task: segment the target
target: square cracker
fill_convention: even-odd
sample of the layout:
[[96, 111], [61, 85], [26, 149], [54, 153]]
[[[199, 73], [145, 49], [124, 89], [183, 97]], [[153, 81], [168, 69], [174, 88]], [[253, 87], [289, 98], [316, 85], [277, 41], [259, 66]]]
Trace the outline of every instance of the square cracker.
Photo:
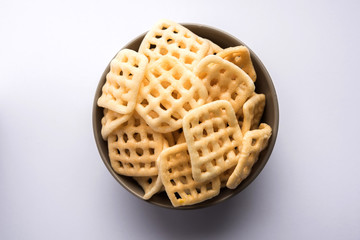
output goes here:
[[104, 112], [104, 115], [101, 121], [102, 126], [101, 133], [102, 136], [104, 140], [107, 140], [108, 135], [112, 133], [117, 128], [122, 124], [128, 120], [131, 116], [133, 114], [120, 114], [106, 108], [105, 108], [103, 112]]
[[145, 36], [139, 48], [139, 52], [147, 56], [150, 62], [156, 61], [158, 59], [162, 56], [166, 55], [175, 57], [187, 67], [187, 68], [192, 70], [203, 57], [207, 55], [209, 48], [209, 43], [204, 39], [191, 32], [191, 31], [179, 24], [172, 21], [163, 19], [156, 23], [152, 28]]
[[128, 176], [154, 176], [158, 174], [158, 168], [156, 164], [156, 161], [163, 148], [164, 140], [162, 134], [153, 131], [138, 114], [134, 113], [130, 118], [112, 133], [108, 137], [108, 148], [111, 166], [117, 173]]
[[233, 109], [230, 103], [224, 100], [219, 100], [207, 104], [193, 110], [186, 115], [183, 121], [183, 130], [191, 159], [192, 173], [195, 180], [199, 182], [203, 182], [218, 176], [224, 172], [237, 164], [238, 156], [241, 149], [242, 134]]
[[258, 158], [261, 151], [267, 147], [268, 141], [272, 134], [272, 130], [270, 126], [264, 123], [259, 125], [259, 129], [248, 131], [244, 136], [243, 141], [243, 145], [240, 156], [239, 160], [233, 172], [229, 178], [226, 185], [229, 189], [234, 189], [250, 174], [252, 166], [254, 165]]
[[127, 114], [132, 113], [135, 107], [138, 92], [140, 84], [143, 79], [148, 61], [146, 57], [130, 49], [124, 49], [119, 51], [115, 58], [110, 62], [110, 71], [106, 77], [106, 81], [102, 89], [102, 94], [98, 100], [98, 106], [109, 109], [120, 114]]
[[195, 75], [199, 77], [202, 80], [208, 91], [208, 97], [207, 102], [210, 102], [218, 100], [225, 100], [229, 101], [236, 112], [241, 108], [246, 100], [254, 92], [255, 86], [253, 82], [249, 76], [242, 70], [238, 67], [232, 63], [221, 58], [216, 55], [209, 55], [201, 60], [194, 70]]
[[187, 113], [189, 111], [204, 104], [208, 95], [205, 87], [201, 81], [176, 58], [169, 56], [163, 56], [153, 63], [149, 64], [145, 78], [141, 84], [137, 101], [136, 110], [155, 131], [162, 133], [168, 133], [179, 129], [182, 125], [182, 119]]
[[251, 58], [250, 53], [247, 47], [243, 46], [238, 46], [234, 47], [230, 47], [223, 50], [217, 53], [218, 56], [224, 59], [233, 63], [246, 72], [254, 82], [256, 81], [256, 77], [257, 77]]
[[196, 204], [202, 202], [218, 195], [220, 191], [220, 178], [216, 177], [207, 181], [201, 183], [194, 180], [192, 176], [192, 172], [191, 165], [186, 143], [182, 143], [168, 148], [161, 153], [160, 158], [160, 170], [159, 172], [167, 194], [174, 207]]
[[243, 135], [248, 131], [250, 130], [257, 129], [264, 111], [265, 103], [265, 95], [263, 94], [259, 94], [255, 93], [244, 103], [242, 111], [243, 111], [243, 117], [241, 129]]

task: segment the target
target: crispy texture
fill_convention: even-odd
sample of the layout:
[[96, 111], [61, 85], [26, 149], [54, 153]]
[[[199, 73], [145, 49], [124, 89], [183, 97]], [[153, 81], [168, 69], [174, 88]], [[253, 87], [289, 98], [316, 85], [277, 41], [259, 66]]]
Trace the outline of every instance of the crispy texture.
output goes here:
[[154, 176], [158, 174], [158, 169], [156, 165], [156, 161], [163, 148], [164, 139], [162, 135], [152, 130], [138, 114], [133, 114], [128, 121], [124, 123], [114, 132], [108, 136], [108, 147], [111, 166], [117, 173], [128, 176]]
[[193, 69], [203, 57], [207, 55], [209, 48], [209, 43], [204, 39], [196, 35], [186, 28], [177, 23], [167, 20], [159, 20], [145, 36], [139, 48], [139, 53], [141, 53], [148, 57], [150, 63], [151, 62], [155, 61], [162, 56], [166, 55], [175, 57], [189, 69]]
[[207, 97], [207, 91], [202, 82], [189, 70], [175, 58], [168, 56], [164, 56], [149, 65], [146, 77], [141, 84], [136, 107], [136, 110], [155, 131], [162, 133], [172, 132], [178, 130], [182, 125], [182, 120], [188, 111], [204, 104]]
[[208, 42], [210, 47], [209, 48], [208, 54], [206, 55], [215, 55], [224, 50], [219, 46], [211, 41], [206, 39]]
[[195, 180], [201, 182], [209, 180], [219, 175], [237, 164], [237, 156], [241, 148], [242, 135], [233, 109], [230, 103], [224, 100], [219, 100], [207, 104], [193, 110], [186, 115], [183, 121], [183, 129], [190, 156], [191, 156], [192, 173]]
[[244, 104], [243, 109], [243, 118], [241, 130], [243, 135], [248, 131], [251, 130], [258, 128], [261, 118], [262, 117], [265, 105], [265, 95], [263, 94], [258, 94], [254, 93]]
[[98, 106], [109, 109], [120, 114], [129, 114], [134, 110], [140, 83], [143, 79], [146, 67], [148, 62], [145, 56], [129, 49], [122, 49], [110, 63], [110, 71], [106, 77], [106, 82], [102, 89], [102, 94], [98, 101]]
[[192, 172], [190, 160], [190, 157], [187, 151], [187, 143], [182, 143], [166, 149], [160, 154], [160, 170], [159, 172], [167, 194], [171, 202], [174, 207], [196, 204], [204, 201], [218, 195], [220, 191], [220, 178], [216, 177], [205, 182], [200, 183], [195, 181], [192, 176]]
[[101, 133], [102, 136], [104, 140], [107, 140], [108, 135], [110, 134], [123, 123], [127, 121], [131, 116], [133, 114], [120, 114], [105, 108], [103, 112], [104, 112], [104, 115], [101, 121], [102, 126]]
[[253, 82], [249, 76], [242, 70], [235, 65], [221, 58], [216, 55], [210, 55], [202, 59], [194, 71], [196, 76], [198, 76], [202, 80], [206, 87], [208, 91], [208, 97], [207, 102], [211, 102], [217, 100], [225, 100], [229, 101], [236, 112], [242, 107], [247, 98], [251, 96], [254, 91], [255, 87]]
[[221, 57], [224, 59], [233, 63], [239, 67], [247, 73], [254, 82], [256, 81], [256, 74], [251, 58], [250, 53], [247, 47], [243, 46], [238, 46], [234, 47], [230, 47], [218, 52], [217, 56]]
[[226, 185], [229, 189], [234, 189], [249, 175], [254, 164], [257, 160], [261, 151], [267, 147], [268, 141], [272, 134], [272, 130], [270, 126], [264, 123], [259, 125], [259, 129], [248, 131], [245, 135], [243, 139], [243, 145], [238, 163], [235, 169], [231, 175]]

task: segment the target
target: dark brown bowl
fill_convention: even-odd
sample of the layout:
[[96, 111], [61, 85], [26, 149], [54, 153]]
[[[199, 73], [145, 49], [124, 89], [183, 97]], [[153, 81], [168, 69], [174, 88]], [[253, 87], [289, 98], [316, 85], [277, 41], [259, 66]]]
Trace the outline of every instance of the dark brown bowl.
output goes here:
[[[260, 60], [249, 47], [253, 64], [257, 74], [257, 79], [255, 83], [257, 93], [263, 93], [266, 97], [266, 104], [263, 116], [261, 122], [265, 122], [272, 127], [272, 135], [269, 141], [268, 147], [262, 151], [257, 162], [253, 167], [249, 176], [234, 190], [222, 188], [219, 195], [211, 199], [195, 205], [174, 208], [167, 196], [164, 192], [153, 196], [148, 202], [158, 206], [174, 209], [195, 209], [210, 206], [221, 202], [237, 194], [247, 187], [259, 174], [263, 169], [269, 158], [273, 149], [277, 136], [279, 120], [279, 112], [277, 96], [273, 83], [269, 74]], [[97, 100], [100, 96], [102, 92], [102, 87], [106, 80], [106, 74], [109, 72], [110, 64], [108, 64], [99, 82], [94, 98], [92, 119], [93, 121], [93, 130], [96, 143], [101, 157], [107, 168], [112, 175], [123, 187], [142, 200], [143, 190], [132, 178], [119, 175], [112, 169], [108, 154], [107, 142], [102, 139], [101, 134], [101, 120], [103, 116], [103, 108], [97, 106]], [[223, 48], [242, 45], [246, 46], [244, 43], [231, 35], [215, 28], [198, 24], [181, 24], [201, 37], [209, 39]], [[137, 51], [146, 32], [133, 40], [123, 47]]]

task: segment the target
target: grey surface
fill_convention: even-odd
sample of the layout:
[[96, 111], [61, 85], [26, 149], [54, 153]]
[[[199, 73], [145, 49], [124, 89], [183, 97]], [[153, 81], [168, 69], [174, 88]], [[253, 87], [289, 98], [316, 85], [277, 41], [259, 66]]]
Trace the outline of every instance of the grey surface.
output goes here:
[[[360, 239], [360, 178], [358, 172], [360, 168], [359, 147], [359, 88], [358, 73], [360, 58], [359, 1], [304, 1], [297, 3], [282, 1], [236, 1], [230, 2], [184, 1], [171, 7], [168, 1], [137, 2], [105, 1], [100, 2], [90, 1], [2, 1], [0, 8], [0, 239], [198, 239], [202, 237], [215, 239]], [[271, 75], [278, 93], [280, 112], [280, 130], [272, 156], [262, 173], [247, 189], [225, 203], [210, 208], [182, 212], [162, 209], [136, 199], [120, 186], [107, 171], [98, 154], [92, 134], [91, 119], [92, 99], [99, 79], [108, 62], [120, 47], [134, 37], [147, 30], [158, 18], [168, 18], [178, 22], [193, 22], [206, 24], [227, 31], [247, 44], [264, 63]]]

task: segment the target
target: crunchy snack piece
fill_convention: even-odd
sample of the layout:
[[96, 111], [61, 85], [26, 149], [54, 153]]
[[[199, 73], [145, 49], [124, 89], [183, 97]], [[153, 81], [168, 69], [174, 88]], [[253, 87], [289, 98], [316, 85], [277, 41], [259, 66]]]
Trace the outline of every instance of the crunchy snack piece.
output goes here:
[[208, 42], [210, 47], [209, 48], [208, 54], [206, 55], [215, 55], [224, 50], [219, 46], [211, 41], [206, 39]]
[[[219, 175], [221, 183], [221, 188], [226, 187], [227, 182], [229, 178], [233, 172], [236, 166], [233, 167], [227, 170]], [[236, 155], [239, 156], [239, 155], [240, 154]]]
[[107, 140], [108, 135], [111, 133], [123, 123], [127, 121], [131, 116], [131, 114], [120, 114], [105, 108], [104, 111], [104, 116], [101, 121], [102, 126], [101, 133], [104, 140]]
[[111, 166], [117, 173], [128, 176], [154, 176], [158, 174], [158, 169], [156, 165], [156, 161], [163, 148], [164, 139], [162, 135], [152, 130], [138, 114], [134, 113], [130, 119], [124, 123], [114, 132], [108, 136], [108, 147]]
[[239, 67], [247, 73], [254, 82], [256, 81], [256, 73], [251, 59], [249, 49], [244, 46], [239, 46], [235, 47], [231, 47], [227, 48], [222, 51], [218, 52], [217, 56], [218, 56], [233, 63]]
[[192, 172], [191, 165], [186, 142], [166, 149], [160, 154], [160, 170], [159, 172], [167, 194], [174, 207], [196, 204], [204, 201], [218, 195], [220, 191], [220, 179], [217, 177], [201, 183], [194, 180], [192, 176]]
[[191, 156], [192, 173], [195, 180], [201, 182], [209, 180], [219, 175], [237, 164], [237, 156], [241, 148], [242, 134], [240, 129], [233, 109], [230, 103], [224, 100], [218, 100], [195, 109], [190, 112], [184, 117], [183, 124], [183, 129], [190, 156]]
[[162, 133], [168, 133], [179, 129], [182, 125], [182, 119], [188, 111], [204, 104], [207, 97], [207, 90], [201, 81], [189, 70], [175, 58], [168, 56], [164, 56], [149, 65], [144, 81], [141, 84], [137, 102], [136, 110], [155, 131]]
[[253, 82], [249, 76], [242, 70], [235, 65], [221, 58], [216, 55], [209, 55], [202, 59], [197, 66], [194, 71], [197, 76], [203, 81], [208, 91], [208, 97], [207, 102], [211, 102], [217, 100], [226, 100], [230, 102], [236, 112], [242, 107], [247, 98], [251, 96], [254, 91], [255, 87]]
[[247, 131], [252, 130], [258, 128], [261, 118], [262, 117], [265, 105], [265, 95], [263, 94], [258, 94], [254, 93], [244, 104], [243, 109], [243, 116], [242, 127], [241, 127], [243, 136]]
[[98, 106], [109, 109], [115, 112], [123, 114], [129, 114], [134, 110], [140, 83], [142, 81], [148, 61], [145, 56], [129, 49], [122, 49], [111, 62], [110, 67], [110, 71], [106, 77], [106, 82], [102, 89], [102, 94], [98, 101]]
[[162, 56], [166, 55], [175, 57], [189, 69], [193, 69], [197, 64], [207, 53], [209, 49], [209, 43], [204, 39], [196, 35], [186, 28], [177, 23], [167, 20], [161, 20], [155, 24], [151, 30], [145, 36], [139, 48], [139, 53], [141, 53], [148, 57], [150, 63], [155, 61]]
[[250, 173], [252, 167], [257, 160], [261, 151], [267, 146], [269, 138], [271, 137], [272, 131], [271, 127], [263, 122], [259, 127], [259, 129], [248, 131], [244, 136], [243, 140], [243, 144], [239, 160], [237, 165], [235, 169], [231, 175], [226, 185], [228, 188], [233, 189], [237, 187]]

